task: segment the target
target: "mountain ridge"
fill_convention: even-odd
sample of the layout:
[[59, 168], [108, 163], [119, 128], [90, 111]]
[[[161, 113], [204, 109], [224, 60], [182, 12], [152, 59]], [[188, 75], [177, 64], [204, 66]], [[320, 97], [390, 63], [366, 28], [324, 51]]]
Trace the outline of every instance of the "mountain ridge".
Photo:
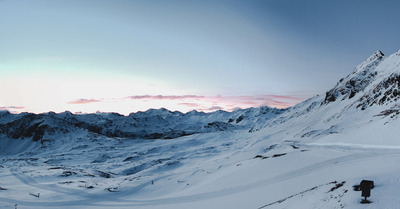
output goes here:
[[177, 111], [172, 112], [164, 108], [158, 109], [150, 109], [144, 112], [131, 113], [127, 117], [116, 113], [75, 114], [68, 111], [57, 114], [53, 112], [39, 114], [27, 113], [13, 114], [7, 111], [2, 111], [0, 115], [0, 132], [10, 138], [32, 138], [34, 142], [53, 135], [57, 135], [56, 131], [61, 134], [69, 131], [88, 130], [86, 132], [103, 135], [109, 137], [134, 138], [155, 139], [170, 139], [192, 134], [219, 131], [232, 130], [241, 130], [247, 128], [259, 119], [256, 116], [266, 119], [270, 118], [285, 111], [284, 109], [271, 108], [267, 107], [261, 107], [257, 108], [252, 108], [236, 110], [232, 112], [218, 111], [208, 113], [193, 111], [184, 114]]

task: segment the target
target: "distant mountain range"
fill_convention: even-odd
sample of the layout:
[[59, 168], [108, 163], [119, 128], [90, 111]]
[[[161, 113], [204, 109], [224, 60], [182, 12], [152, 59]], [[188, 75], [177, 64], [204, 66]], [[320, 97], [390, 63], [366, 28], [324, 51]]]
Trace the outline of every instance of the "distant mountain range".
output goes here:
[[50, 140], [60, 135], [72, 132], [85, 132], [93, 134], [103, 135], [109, 137], [152, 139], [170, 139], [193, 134], [220, 131], [249, 129], [254, 123], [261, 123], [284, 112], [286, 110], [266, 107], [240, 109], [232, 112], [220, 111], [209, 113], [199, 112], [194, 110], [185, 114], [177, 111], [173, 112], [166, 109], [151, 109], [144, 112], [131, 113], [128, 117], [116, 113], [76, 114], [69, 112], [65, 112], [57, 114], [52, 112], [41, 114], [24, 113], [18, 114], [12, 114], [7, 111], [0, 111], [0, 130], [2, 137], [13, 138], [15, 139], [20, 138], [32, 139], [33, 141]]

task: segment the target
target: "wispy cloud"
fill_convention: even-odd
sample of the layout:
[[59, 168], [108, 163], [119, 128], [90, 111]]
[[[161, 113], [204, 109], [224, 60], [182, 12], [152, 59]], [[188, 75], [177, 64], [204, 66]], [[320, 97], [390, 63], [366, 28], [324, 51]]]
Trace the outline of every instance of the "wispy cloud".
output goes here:
[[126, 97], [126, 98], [134, 100], [147, 100], [145, 99], [152, 100], [174, 100], [191, 99], [200, 99], [205, 98], [205, 96], [195, 95], [137, 95], [133, 96], [130, 96]]
[[15, 114], [22, 112], [23, 108], [24, 109], [26, 108], [22, 106], [0, 106], [0, 111], [4, 111], [5, 110]]
[[133, 95], [121, 98], [105, 99], [81, 98], [67, 103], [69, 104], [73, 104], [75, 109], [74, 111], [80, 111], [88, 106], [84, 104], [98, 103], [96, 107], [102, 111], [106, 110], [118, 111], [120, 108], [125, 113], [141, 110], [145, 110], [147, 108], [164, 108], [181, 111], [189, 111], [194, 109], [200, 111], [209, 112], [219, 110], [232, 111], [239, 108], [244, 109], [244, 108], [264, 106], [282, 108], [286, 108], [294, 105], [304, 100], [309, 97], [304, 97], [304, 94], [298, 96], [294, 95], [275, 95], [264, 95], [228, 96], [215, 95], [217, 96], [195, 95]]
[[102, 102], [102, 100], [92, 99], [85, 99], [81, 98], [83, 99], [79, 99], [72, 101], [68, 102], [68, 104], [86, 104], [91, 103]]
[[193, 108], [197, 108], [201, 106], [201, 105], [197, 103], [192, 103], [189, 102], [185, 103], [178, 103], [178, 105], [185, 106]]
[[278, 95], [265, 95], [243, 96], [219, 96], [221, 95], [215, 96], [193, 95], [136, 95], [134, 96], [129, 96], [125, 98], [136, 100], [143, 100], [147, 99], [154, 100], [181, 100], [186, 99], [207, 100], [213, 100], [218, 101], [225, 100], [258, 101], [263, 101], [282, 100], [301, 101], [305, 99], [301, 97], [292, 96]]
[[[222, 95], [215, 96], [193, 95], [141, 95], [129, 96], [125, 99], [140, 100], [146, 101], [151, 100], [172, 100], [170, 101], [178, 100], [182, 101], [178, 105], [195, 108], [202, 109], [206, 109], [213, 108], [209, 110], [226, 109], [227, 106], [231, 109], [238, 107], [252, 107], [265, 106], [263, 105], [274, 107], [284, 108], [292, 106], [302, 101], [308, 97], [301, 96], [283, 95], [275, 95], [269, 94], [267, 95], [261, 95], [239, 96], [220, 96]], [[207, 103], [207, 107], [205, 106]]]
[[0, 110], [20, 110], [25, 108], [26, 107], [18, 106], [2, 106], [1, 108], [0, 106]]

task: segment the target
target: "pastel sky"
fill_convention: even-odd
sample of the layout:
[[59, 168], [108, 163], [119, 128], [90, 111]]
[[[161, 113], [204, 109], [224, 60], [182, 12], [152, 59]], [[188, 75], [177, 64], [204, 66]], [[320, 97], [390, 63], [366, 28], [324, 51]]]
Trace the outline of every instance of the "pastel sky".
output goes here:
[[0, 110], [41, 113], [50, 111], [61, 112], [65, 111], [89, 113], [99, 111], [127, 114], [152, 108], [164, 108], [185, 112], [195, 109], [202, 111], [231, 110], [264, 105], [283, 108], [291, 106], [317, 94], [321, 94], [335, 85], [338, 80], [351, 72], [355, 66], [378, 49], [389, 55], [400, 49], [400, 1], [342, 0], [141, 0], [0, 0]]

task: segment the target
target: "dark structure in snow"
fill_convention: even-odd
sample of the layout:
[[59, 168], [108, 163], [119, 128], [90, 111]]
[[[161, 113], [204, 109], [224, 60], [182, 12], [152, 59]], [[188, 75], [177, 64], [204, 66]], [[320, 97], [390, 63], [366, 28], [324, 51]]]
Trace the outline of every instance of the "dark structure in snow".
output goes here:
[[360, 183], [360, 185], [355, 185], [354, 188], [356, 191], [360, 191], [361, 189], [361, 196], [365, 198], [365, 199], [360, 202], [362, 203], [372, 203], [366, 199], [368, 198], [366, 197], [370, 197], [371, 193], [371, 189], [375, 188], [374, 187], [374, 182], [369, 180], [362, 180]]

